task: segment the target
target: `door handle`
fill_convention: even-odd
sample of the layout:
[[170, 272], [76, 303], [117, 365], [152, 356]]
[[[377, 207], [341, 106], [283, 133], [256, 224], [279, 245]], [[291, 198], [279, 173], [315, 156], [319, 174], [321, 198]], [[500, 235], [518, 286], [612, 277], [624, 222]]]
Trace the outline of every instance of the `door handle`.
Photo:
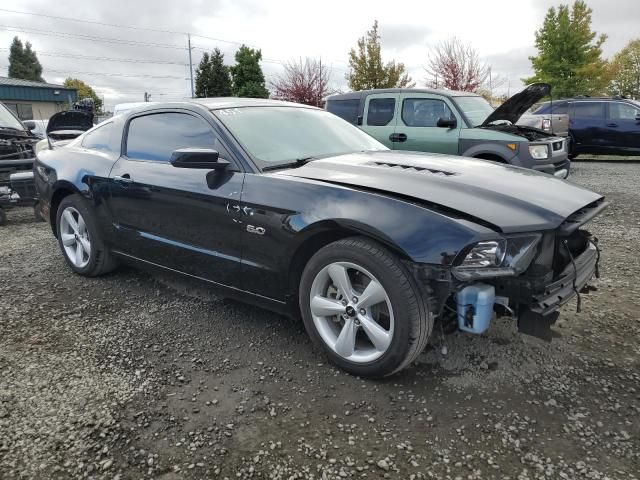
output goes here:
[[609, 123], [605, 125], [608, 127], [618, 127], [618, 124], [616, 123]]
[[394, 133], [389, 136], [389, 140], [392, 142], [403, 142], [407, 140], [407, 135], [403, 133]]
[[121, 176], [114, 176], [113, 179], [115, 182], [127, 184], [133, 183], [133, 178], [132, 180], [129, 174], [125, 174]]

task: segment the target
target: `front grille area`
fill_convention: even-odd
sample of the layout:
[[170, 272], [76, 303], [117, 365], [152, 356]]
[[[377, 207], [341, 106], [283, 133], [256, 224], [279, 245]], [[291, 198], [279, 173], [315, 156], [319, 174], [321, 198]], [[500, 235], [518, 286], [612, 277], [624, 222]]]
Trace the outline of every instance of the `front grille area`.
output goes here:
[[370, 165], [387, 168], [391, 168], [403, 170], [408, 171], [413, 171], [441, 176], [453, 176], [457, 174], [441, 170], [423, 167], [398, 164], [386, 162], [371, 162]]

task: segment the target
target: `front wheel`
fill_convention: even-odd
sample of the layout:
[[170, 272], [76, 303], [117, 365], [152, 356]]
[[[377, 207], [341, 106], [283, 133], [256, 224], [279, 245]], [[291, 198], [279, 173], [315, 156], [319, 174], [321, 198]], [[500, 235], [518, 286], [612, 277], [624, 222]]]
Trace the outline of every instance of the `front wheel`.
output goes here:
[[301, 312], [306, 329], [314, 342], [324, 349], [331, 361], [348, 372], [365, 377], [382, 377], [390, 375], [406, 367], [420, 354], [426, 345], [433, 325], [433, 316], [429, 309], [428, 299], [399, 258], [379, 244], [364, 238], [354, 237], [335, 242], [324, 247], [315, 254], [304, 269], [299, 294]]

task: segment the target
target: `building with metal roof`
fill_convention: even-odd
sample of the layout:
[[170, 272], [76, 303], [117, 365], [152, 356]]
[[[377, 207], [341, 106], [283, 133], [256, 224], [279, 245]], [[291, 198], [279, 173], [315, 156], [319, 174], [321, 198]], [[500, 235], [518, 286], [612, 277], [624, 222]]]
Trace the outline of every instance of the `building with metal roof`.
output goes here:
[[47, 120], [55, 113], [68, 109], [77, 100], [77, 90], [60, 85], [13, 78], [0, 77], [0, 102], [16, 113], [21, 120], [29, 120], [34, 119]]

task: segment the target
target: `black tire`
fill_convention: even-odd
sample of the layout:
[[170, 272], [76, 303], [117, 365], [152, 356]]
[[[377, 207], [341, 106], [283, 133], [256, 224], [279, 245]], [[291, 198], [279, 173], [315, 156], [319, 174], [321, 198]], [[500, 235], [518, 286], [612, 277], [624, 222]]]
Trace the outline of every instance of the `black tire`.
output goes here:
[[7, 223], [7, 216], [5, 211], [1, 206], [0, 209], [0, 226], [5, 226]]
[[[427, 345], [433, 326], [434, 317], [430, 308], [431, 298], [427, 289], [419, 286], [407, 268], [396, 255], [377, 242], [361, 237], [350, 237], [330, 244], [319, 250], [308, 262], [303, 272], [299, 290], [299, 302], [304, 324], [307, 331], [314, 343], [325, 351], [332, 363], [352, 374], [370, 378], [378, 378], [391, 375], [401, 370], [414, 361]], [[349, 262], [363, 267], [378, 280], [386, 292], [393, 308], [394, 326], [391, 342], [382, 356], [374, 361], [366, 363], [350, 361], [336, 353], [322, 338], [316, 327], [311, 313], [310, 298], [312, 285], [319, 272], [327, 266], [336, 262]]]
[[569, 153], [568, 155], [568, 159], [571, 160], [573, 160], [579, 156], [579, 154], [577, 154]]
[[[103, 240], [97, 227], [93, 212], [80, 195], [74, 194], [66, 197], [61, 201], [56, 212], [56, 225], [58, 241], [61, 250], [66, 262], [73, 271], [83, 276], [92, 277], [105, 274], [116, 268], [117, 263], [105, 245]], [[61, 226], [61, 218], [64, 211], [69, 207], [71, 207], [81, 214], [87, 229], [91, 247], [86, 265], [79, 267], [75, 265], [68, 255], [63, 244]]]

